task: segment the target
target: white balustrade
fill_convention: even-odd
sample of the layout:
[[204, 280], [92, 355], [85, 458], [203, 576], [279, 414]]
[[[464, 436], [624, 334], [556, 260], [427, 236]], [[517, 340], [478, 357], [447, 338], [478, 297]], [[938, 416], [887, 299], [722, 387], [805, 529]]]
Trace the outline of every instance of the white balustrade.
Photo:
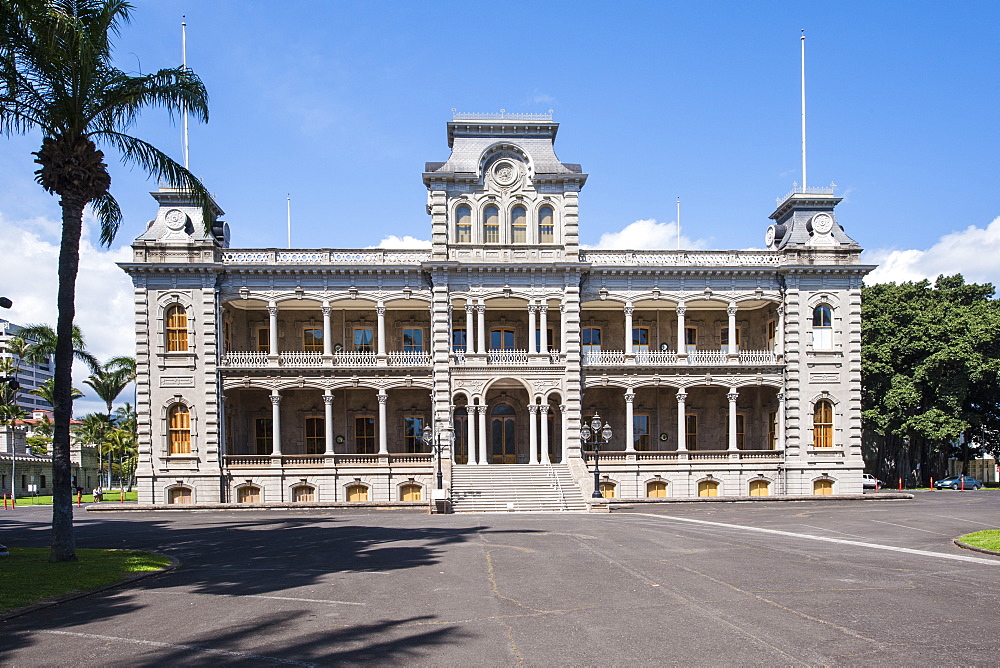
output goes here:
[[528, 361], [528, 355], [527, 350], [519, 350], [507, 349], [505, 350], [492, 350], [488, 351], [487, 356], [488, 364], [493, 365], [525, 365]]
[[316, 351], [287, 351], [279, 353], [280, 365], [287, 367], [320, 367], [323, 365], [322, 354]]
[[778, 362], [776, 354], [770, 351], [753, 351], [748, 350], [739, 352], [739, 363], [748, 365], [775, 364]]
[[462, 366], [466, 365], [467, 361], [466, 354], [463, 352], [456, 352], [452, 354], [452, 363], [458, 366]]
[[697, 350], [688, 354], [687, 361], [689, 365], [724, 365], [729, 363], [728, 353], [722, 351], [706, 350]]
[[624, 351], [617, 351], [597, 350], [582, 353], [581, 361], [583, 365], [592, 366], [621, 365], [625, 365], [625, 355]]
[[339, 250], [335, 251], [315, 250], [297, 250], [293, 251], [257, 249], [242, 249], [221, 251], [222, 262], [227, 264], [357, 264], [366, 266], [383, 264], [404, 265], [418, 265], [429, 260], [431, 256], [430, 251], [400, 250]]
[[376, 356], [374, 352], [354, 351], [341, 351], [332, 353], [333, 366], [350, 367], [372, 367], [376, 366]]
[[653, 350], [649, 351], [640, 351], [635, 353], [635, 361], [637, 365], [650, 366], [659, 366], [672, 365], [677, 363], [677, 357], [675, 351], [668, 351]]
[[431, 362], [430, 353], [424, 352], [416, 352], [394, 351], [387, 354], [387, 360], [388, 366], [403, 367], [430, 366]]
[[248, 368], [265, 367], [268, 363], [268, 356], [266, 352], [248, 351], [231, 351], [223, 354], [221, 366], [232, 368]]

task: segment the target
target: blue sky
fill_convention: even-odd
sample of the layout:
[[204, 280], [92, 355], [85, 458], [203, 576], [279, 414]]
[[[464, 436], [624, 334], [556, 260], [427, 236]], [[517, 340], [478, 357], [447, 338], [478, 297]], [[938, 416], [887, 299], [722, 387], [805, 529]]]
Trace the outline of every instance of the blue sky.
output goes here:
[[[180, 63], [180, 20], [188, 17], [188, 62], [209, 87], [211, 123], [191, 126], [191, 165], [216, 195], [232, 228], [235, 247], [285, 247], [285, 194], [291, 194], [294, 247], [360, 247], [376, 245], [389, 235], [429, 238], [422, 163], [448, 158], [445, 128], [453, 107], [462, 112], [547, 112], [561, 124], [556, 151], [564, 162], [580, 162], [591, 177], [581, 196], [582, 242], [654, 246], [672, 236], [676, 197], [682, 198], [683, 233], [692, 245], [711, 248], [759, 248], [776, 200], [800, 180], [799, 30], [807, 30], [809, 186], [837, 184], [838, 218], [889, 280], [963, 269], [975, 280], [1000, 281], [991, 250], [1000, 248], [1000, 187], [998, 113], [1000, 106], [1000, 2], [694, 3], [431, 3], [204, 0], [141, 2], [116, 50], [121, 68], [145, 72]], [[0, 315], [16, 322], [54, 321], [54, 264], [45, 266], [58, 239], [58, 204], [31, 181], [37, 137], [0, 140], [0, 230], [15, 269], [0, 279], [0, 291], [15, 299], [15, 308]], [[86, 249], [79, 321], [102, 357], [129, 351], [131, 293], [111, 263], [128, 257], [127, 246], [156, 212], [145, 176], [114, 166], [113, 189], [127, 216], [112, 250]], [[180, 158], [180, 130], [161, 112], [146, 113], [135, 132]]]

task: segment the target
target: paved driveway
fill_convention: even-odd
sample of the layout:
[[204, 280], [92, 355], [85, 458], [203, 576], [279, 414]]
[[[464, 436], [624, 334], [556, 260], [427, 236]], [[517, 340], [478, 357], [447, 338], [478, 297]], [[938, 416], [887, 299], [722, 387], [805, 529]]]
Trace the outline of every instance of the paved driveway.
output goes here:
[[[275, 511], [78, 515], [79, 547], [142, 547], [180, 558], [181, 568], [141, 583], [0, 623], [0, 663], [7, 665], [187, 664], [320, 665], [361, 663], [435, 665], [820, 664], [997, 664], [997, 612], [1000, 608], [1000, 559], [962, 550], [949, 543], [957, 534], [1000, 525], [1000, 491], [919, 493], [913, 502], [819, 502], [668, 505], [609, 515], [426, 515], [407, 512]], [[0, 516], [0, 541], [10, 545], [45, 545], [48, 515], [45, 509], [22, 508]]]

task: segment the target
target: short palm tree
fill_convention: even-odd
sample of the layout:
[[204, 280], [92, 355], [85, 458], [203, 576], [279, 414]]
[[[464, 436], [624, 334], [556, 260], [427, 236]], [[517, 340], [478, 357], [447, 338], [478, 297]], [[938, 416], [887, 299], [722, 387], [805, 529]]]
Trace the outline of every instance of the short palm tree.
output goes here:
[[112, 420], [113, 403], [135, 377], [135, 362], [133, 357], [114, 357], [105, 364], [94, 369], [94, 373], [83, 382], [91, 387], [100, 399], [104, 401], [107, 408], [108, 425]]
[[142, 108], [163, 106], [171, 113], [190, 113], [200, 120], [208, 120], [207, 94], [201, 80], [186, 67], [159, 70], [153, 74], [133, 76], [115, 66], [112, 55], [113, 39], [129, 20], [132, 6], [123, 0], [0, 0], [0, 132], [8, 134], [40, 131], [43, 140], [36, 156], [36, 180], [46, 191], [61, 198], [62, 228], [58, 274], [53, 459], [53, 512], [51, 561], [76, 560], [73, 530], [70, 449], [72, 333], [83, 211], [91, 204], [101, 225], [101, 243], [111, 245], [121, 221], [121, 212], [110, 192], [111, 179], [100, 144], [115, 149], [126, 163], [136, 165], [161, 180], [190, 194], [202, 206], [207, 230], [214, 220], [211, 198], [201, 182], [187, 170], [151, 144], [128, 134]]

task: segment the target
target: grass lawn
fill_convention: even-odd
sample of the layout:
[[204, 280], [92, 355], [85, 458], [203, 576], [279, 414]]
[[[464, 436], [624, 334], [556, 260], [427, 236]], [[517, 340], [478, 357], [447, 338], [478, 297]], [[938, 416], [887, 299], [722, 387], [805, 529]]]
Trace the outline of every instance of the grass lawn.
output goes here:
[[1000, 530], [985, 530], [967, 534], [959, 537], [958, 540], [973, 546], [996, 551], [1000, 551]]
[[[52, 505], [52, 495], [40, 495], [36, 497], [31, 495], [19, 496], [16, 503], [19, 505]], [[120, 502], [121, 494], [119, 490], [104, 491], [103, 499], [103, 503]], [[137, 501], [137, 490], [134, 489], [125, 493], [125, 501]], [[82, 496], [82, 503], [93, 503], [93, 495], [84, 493]], [[72, 498], [75, 505], [77, 502], [77, 497], [75, 493]]]
[[79, 560], [74, 562], [48, 563], [50, 548], [33, 548], [9, 547], [10, 556], [0, 558], [0, 612], [28, 606], [50, 598], [72, 593], [88, 591], [112, 584], [134, 574], [159, 570], [170, 564], [168, 557], [147, 552], [119, 550], [77, 549], [76, 553]]

